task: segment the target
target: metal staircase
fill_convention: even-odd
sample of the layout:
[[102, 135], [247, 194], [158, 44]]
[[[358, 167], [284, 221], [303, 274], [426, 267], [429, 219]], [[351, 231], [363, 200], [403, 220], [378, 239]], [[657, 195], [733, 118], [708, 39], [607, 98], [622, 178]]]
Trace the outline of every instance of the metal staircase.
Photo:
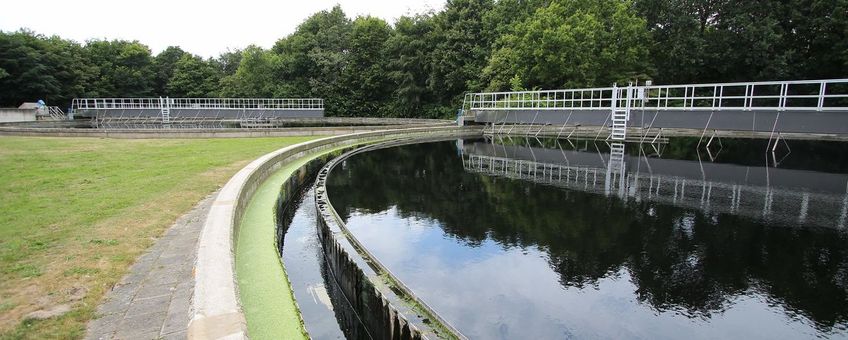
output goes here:
[[168, 125], [166, 124], [170, 124], [170, 101], [168, 97], [164, 98], [160, 97], [160, 108], [162, 119], [162, 123]]
[[47, 107], [49, 116], [53, 120], [65, 120], [68, 118], [66, 114], [59, 107], [55, 106], [49, 106], [51, 107]]
[[632, 85], [629, 85], [625, 88], [613, 87], [611, 105], [611, 115], [612, 125], [609, 139], [619, 141], [623, 141], [626, 139], [627, 125], [630, 115], [630, 110], [632, 102]]

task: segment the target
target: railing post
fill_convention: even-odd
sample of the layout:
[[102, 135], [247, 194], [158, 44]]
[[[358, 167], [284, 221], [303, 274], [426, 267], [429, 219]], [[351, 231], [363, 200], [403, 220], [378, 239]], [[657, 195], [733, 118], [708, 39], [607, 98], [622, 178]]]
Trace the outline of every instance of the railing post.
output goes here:
[[579, 92], [581, 93], [580, 104], [580, 108], [583, 108], [584, 100], [584, 91], [582, 90]]
[[781, 84], [781, 93], [779, 99], [779, 110], [785, 110], [786, 106], [789, 84], [785, 82]]
[[715, 108], [716, 97], [717, 93], [717, 86], [714, 86], [714, 88], [712, 100], [712, 105], [711, 103], [712, 108]]

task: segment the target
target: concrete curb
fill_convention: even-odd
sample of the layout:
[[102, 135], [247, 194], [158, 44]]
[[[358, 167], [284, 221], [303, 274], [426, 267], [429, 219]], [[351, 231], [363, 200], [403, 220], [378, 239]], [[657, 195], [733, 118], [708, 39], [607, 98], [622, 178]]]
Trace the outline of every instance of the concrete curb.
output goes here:
[[239, 300], [235, 272], [235, 246], [238, 235], [238, 224], [251, 197], [262, 181], [279, 168], [284, 161], [320, 150], [393, 137], [401, 137], [416, 133], [456, 131], [475, 131], [479, 129], [443, 126], [439, 127], [421, 127], [372, 131], [323, 138], [286, 147], [258, 158], [236, 173], [223, 187], [213, 203], [201, 232], [194, 271], [195, 277], [195, 286], [188, 330], [188, 339], [247, 339], [247, 325]]
[[391, 126], [384, 125], [343, 127], [338, 126], [320, 127], [299, 127], [272, 129], [131, 129], [114, 129], [110, 130], [96, 129], [50, 128], [16, 127], [0, 127], [0, 136], [66, 137], [113, 138], [130, 138], [135, 139], [158, 138], [228, 138], [261, 137], [306, 136], [327, 135], [336, 135], [395, 129], [430, 127], [445, 127], [451, 125], [444, 123], [435, 124], [418, 124]]

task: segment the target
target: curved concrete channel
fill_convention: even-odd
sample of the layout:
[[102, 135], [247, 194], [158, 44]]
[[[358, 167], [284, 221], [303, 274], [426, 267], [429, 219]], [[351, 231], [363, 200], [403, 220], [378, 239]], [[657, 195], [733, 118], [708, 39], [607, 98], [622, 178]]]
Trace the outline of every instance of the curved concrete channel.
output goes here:
[[[331, 203], [326, 186], [327, 180], [335, 167], [354, 155], [379, 149], [428, 141], [445, 140], [447, 136], [431, 136], [427, 138], [411, 138], [389, 141], [355, 149], [331, 160], [320, 171], [314, 187], [316, 208], [318, 213], [318, 232], [330, 269], [343, 292], [368, 329], [380, 329], [392, 330], [397, 328], [397, 322], [410, 329], [409, 333], [401, 332], [400, 336], [395, 332], [372, 334], [371, 338], [396, 339], [438, 338], [467, 339], [461, 332], [422, 299], [363, 246], [350, 231]], [[383, 296], [372, 296], [364, 294], [361, 286], [373, 287]], [[366, 283], [357, 285], [349, 282]], [[449, 137], [461, 137], [456, 134]]]
[[[187, 337], [194, 339], [241, 339], [249, 337], [265, 338], [273, 335], [263, 329], [279, 330], [281, 325], [295, 325], [275, 336], [306, 337], [283, 265], [279, 256], [273, 221], [256, 221], [253, 216], [273, 219], [271, 212], [278, 199], [287, 200], [303, 182], [309, 168], [327, 161], [326, 157], [315, 162], [319, 157], [355, 146], [389, 140], [478, 135], [481, 129], [444, 126], [440, 127], [420, 127], [364, 132], [324, 138], [287, 147], [260, 157], [235, 174], [215, 198], [201, 232], [194, 271], [195, 283]], [[358, 277], [360, 281], [349, 283], [363, 293], [357, 297], [369, 296], [369, 310], [381, 310], [381, 321], [373, 325], [382, 325], [384, 329], [377, 338], [388, 336], [398, 338], [454, 338], [462, 335], [451, 334], [450, 327], [439, 326], [438, 317], [411, 297], [388, 276], [368, 265], [373, 262], [357, 253], [348, 239], [335, 236], [334, 243], [325, 242], [325, 249], [337, 250], [327, 259], [347, 259], [329, 264], [339, 269], [336, 273], [367, 273]], [[264, 313], [263, 307], [281, 304], [291, 307], [279, 314], [291, 321], [285, 322], [267, 317], [255, 317], [256, 313]], [[255, 265], [245, 271], [262, 274], [241, 278], [245, 258]], [[251, 306], [255, 301], [261, 301], [262, 306]], [[285, 282], [284, 287], [280, 292], [280, 282]], [[266, 212], [254, 215], [253, 210]], [[369, 270], [375, 275], [366, 275]]]

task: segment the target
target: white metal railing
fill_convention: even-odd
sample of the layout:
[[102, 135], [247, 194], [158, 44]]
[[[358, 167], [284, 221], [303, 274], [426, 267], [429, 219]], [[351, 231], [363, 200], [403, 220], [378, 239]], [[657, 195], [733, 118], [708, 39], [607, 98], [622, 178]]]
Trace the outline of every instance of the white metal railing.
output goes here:
[[[572, 110], [591, 110], [612, 109], [613, 91], [629, 91], [634, 99], [633, 108], [642, 108], [665, 111], [684, 110], [748, 110], [808, 110], [823, 111], [848, 110], [848, 79], [830, 79], [828, 80], [805, 80], [669, 85], [632, 85], [617, 87], [506, 92], [470, 93], [466, 95], [463, 105], [465, 112], [473, 110], [520, 110], [524, 109], [541, 110], [567, 109]], [[617, 98], [627, 97], [627, 92], [619, 92]]]
[[323, 99], [317, 98], [77, 98], [72, 101], [72, 110], [101, 109], [160, 109], [164, 106], [174, 109], [231, 109], [254, 110], [282, 109], [303, 110], [320, 110], [324, 108]]
[[48, 113], [51, 117], [52, 119], [57, 120], [64, 120], [68, 118], [66, 114], [59, 107], [55, 106], [49, 106], [48, 108], [47, 106]]
[[48, 117], [52, 120], [64, 120], [68, 119], [67, 115], [57, 106], [41, 106], [36, 109], [36, 115], [40, 117]]

